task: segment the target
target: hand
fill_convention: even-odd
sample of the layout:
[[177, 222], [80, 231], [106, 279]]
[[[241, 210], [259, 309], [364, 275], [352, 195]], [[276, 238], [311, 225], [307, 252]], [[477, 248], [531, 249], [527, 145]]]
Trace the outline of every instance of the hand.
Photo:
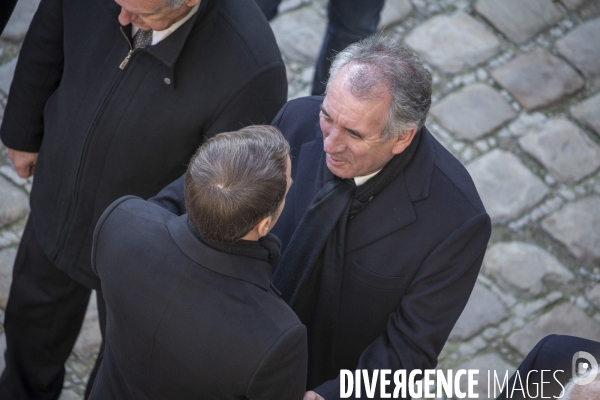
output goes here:
[[306, 392], [303, 398], [303, 400], [324, 400], [324, 398], [318, 394], [313, 391], [310, 391]]
[[38, 153], [25, 152], [7, 148], [8, 152], [8, 158], [12, 161], [18, 175], [22, 178], [27, 178], [33, 176], [38, 156]]

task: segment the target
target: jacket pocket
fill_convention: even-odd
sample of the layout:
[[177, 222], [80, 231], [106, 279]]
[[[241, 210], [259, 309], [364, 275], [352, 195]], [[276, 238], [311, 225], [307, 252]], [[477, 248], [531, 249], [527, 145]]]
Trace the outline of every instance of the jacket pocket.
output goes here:
[[407, 285], [409, 280], [407, 277], [385, 276], [377, 274], [368, 270], [355, 261], [353, 261], [350, 266], [349, 271], [351, 277], [355, 280], [365, 285], [375, 289], [384, 290], [399, 290], [404, 289]]

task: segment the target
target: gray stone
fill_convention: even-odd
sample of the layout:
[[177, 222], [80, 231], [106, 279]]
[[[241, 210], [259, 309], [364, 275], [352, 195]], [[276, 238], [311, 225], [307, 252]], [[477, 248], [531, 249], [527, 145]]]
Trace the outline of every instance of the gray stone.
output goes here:
[[518, 158], [510, 153], [499, 149], [495, 149], [473, 161], [466, 166], [474, 181], [485, 207], [493, 222], [503, 223], [516, 218], [539, 202], [549, 191], [545, 184], [520, 162]]
[[378, 26], [378, 30], [394, 25], [402, 21], [412, 13], [413, 9], [411, 2], [408, 0], [387, 0], [381, 12], [380, 21]]
[[98, 352], [102, 341], [98, 319], [97, 305], [95, 292], [93, 292], [88, 305], [84, 322], [74, 347], [73, 351], [80, 360], [86, 360], [92, 355]]
[[451, 94], [430, 109], [433, 116], [458, 139], [474, 141], [491, 132], [506, 122], [514, 118], [517, 114], [500, 94], [489, 86], [481, 83], [476, 83], [456, 92]]
[[8, 95], [10, 87], [15, 71], [17, 62], [17, 58], [15, 58], [8, 63], [0, 66], [0, 90]]
[[477, 283], [474, 288], [468, 301], [466, 306], [449, 336], [449, 340], [454, 341], [460, 341], [468, 339], [480, 332], [487, 327], [498, 323], [508, 316], [508, 312], [497, 296], [492, 292], [479, 283]]
[[580, 89], [584, 83], [581, 77], [567, 63], [539, 48], [530, 54], [520, 55], [515, 59], [492, 71], [493, 78], [509, 91], [524, 108], [531, 110], [549, 105], [564, 97], [573, 93]]
[[[458, 366], [455, 370], [462, 369], [470, 370], [471, 369], [479, 369], [479, 374], [474, 376], [478, 383], [474, 387], [474, 394], [477, 394], [479, 399], [495, 399], [496, 395], [501, 394], [498, 388], [495, 396], [492, 387], [494, 383], [494, 373], [501, 383], [507, 375], [509, 379], [514, 372], [516, 368], [507, 362], [495, 353], [488, 353], [474, 358]], [[460, 388], [462, 392], [467, 393], [467, 376], [462, 376], [460, 380]], [[490, 379], [490, 396], [494, 397], [488, 397], [488, 372]], [[467, 398], [471, 398], [467, 394]]]
[[284, 13], [298, 8], [306, 4], [310, 3], [310, 0], [284, 0], [279, 4], [278, 11], [280, 13]]
[[8, 39], [12, 41], [19, 42], [23, 40], [27, 32], [32, 18], [41, 0], [19, 0], [11, 17], [1, 36], [4, 39]]
[[521, 242], [502, 242], [494, 245], [487, 250], [483, 263], [483, 271], [493, 277], [503, 287], [526, 297], [538, 295], [544, 290], [547, 284], [553, 285], [567, 283], [573, 279], [573, 274], [568, 270], [553, 256], [545, 250], [535, 245]]
[[58, 400], [81, 400], [82, 398], [81, 396], [69, 389], [64, 389], [66, 390], [63, 390]]
[[16, 248], [6, 248], [1, 250], [0, 251], [0, 308], [6, 309], [6, 306], [9, 294], [11, 284], [12, 280], [12, 275], [13, 267], [16, 255]]
[[599, 310], [600, 310], [600, 284], [597, 284], [597, 285], [587, 292], [586, 295], [587, 299]]
[[493, 25], [511, 40], [518, 43], [522, 43], [528, 40], [543, 30], [559, 21], [562, 17], [562, 13], [551, 1], [545, 0], [478, 0], [475, 6], [476, 11], [487, 19]]
[[573, 123], [563, 118], [558, 118], [547, 121], [540, 129], [533, 131], [519, 139], [519, 143], [524, 150], [535, 158], [559, 181], [565, 183], [575, 183], [595, 171], [600, 165], [600, 147], [594, 143]]
[[581, 122], [587, 125], [596, 131], [596, 133], [600, 135], [600, 112], [597, 111], [600, 110], [600, 93], [599, 93], [578, 104], [571, 107], [571, 114]]
[[3, 177], [0, 175], [0, 227], [5, 226], [18, 220], [26, 216], [29, 211], [29, 205], [27, 196]]
[[498, 39], [480, 23], [468, 14], [461, 11], [449, 16], [439, 15], [432, 18], [415, 28], [406, 39], [406, 44], [424, 58], [429, 63], [444, 73], [457, 73], [480, 64], [497, 54], [500, 49]]
[[6, 337], [4, 334], [0, 334], [0, 374], [5, 368], [5, 361], [4, 354], [6, 350]]
[[306, 7], [280, 15], [270, 23], [282, 53], [287, 61], [298, 62], [305, 64], [314, 64], [319, 53], [325, 30], [326, 24], [325, 19], [312, 8]]
[[556, 42], [556, 47], [560, 54], [570, 61], [573, 64], [587, 77], [593, 77], [600, 76], [600, 40], [593, 40], [600, 37], [600, 17], [583, 23], [563, 38]]
[[587, 0], [561, 0], [561, 3], [568, 9], [572, 11], [575, 10], [581, 6]]
[[556, 239], [565, 245], [571, 252], [576, 257], [583, 260], [600, 260], [600, 231], [597, 226], [600, 226], [600, 197], [593, 195], [568, 204], [542, 221], [542, 227]]
[[569, 303], [565, 303], [556, 307], [552, 310], [539, 318], [530, 322], [520, 330], [513, 333], [508, 337], [507, 342], [524, 356], [544, 337], [550, 334], [567, 335], [576, 336], [596, 341], [600, 341], [600, 326], [591, 319], [581, 310], [575, 306]]

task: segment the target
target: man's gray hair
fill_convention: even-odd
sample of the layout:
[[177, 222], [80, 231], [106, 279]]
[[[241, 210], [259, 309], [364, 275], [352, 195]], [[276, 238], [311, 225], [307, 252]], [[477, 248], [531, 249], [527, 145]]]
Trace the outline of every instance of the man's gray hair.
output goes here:
[[165, 4], [165, 8], [166, 7], [173, 9], [178, 9], [184, 4], [186, 0], [166, 0]]
[[347, 71], [352, 94], [360, 99], [373, 100], [380, 98], [382, 86], [388, 89], [392, 97], [390, 108], [387, 114], [382, 134], [384, 141], [401, 135], [403, 131], [421, 127], [425, 122], [431, 103], [432, 84], [431, 75], [416, 56], [392, 39], [376, 34], [351, 45], [336, 55], [332, 63], [327, 84], [327, 90], [336, 76], [345, 66]]

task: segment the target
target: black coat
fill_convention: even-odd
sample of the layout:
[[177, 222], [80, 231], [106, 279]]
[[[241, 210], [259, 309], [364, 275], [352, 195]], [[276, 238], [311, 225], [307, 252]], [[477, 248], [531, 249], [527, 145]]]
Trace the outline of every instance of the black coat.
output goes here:
[[121, 8], [112, 0], [42, 0], [23, 45], [11, 89], [0, 134], [5, 145], [16, 150], [39, 153], [31, 196], [31, 215], [37, 238], [44, 251], [53, 262], [73, 278], [90, 287], [97, 287], [98, 281], [91, 271], [89, 259], [94, 226], [102, 212], [112, 201], [128, 193], [147, 198], [184, 173], [188, 161], [203, 139], [224, 131], [236, 130], [244, 125], [269, 122], [287, 98], [287, 85], [284, 65], [269, 24], [252, 0], [202, 0], [198, 12], [167, 38], [154, 46], [135, 51], [124, 68], [119, 68], [130, 49], [131, 25], [121, 29], [117, 17]]
[[[573, 376], [573, 358], [576, 353], [584, 351], [600, 361], [600, 343], [595, 341], [582, 338], [564, 335], [549, 335], [544, 338], [531, 350], [510, 379], [504, 390], [496, 400], [503, 400], [512, 399], [516, 400], [549, 398], [553, 399], [559, 397], [564, 387]], [[543, 379], [543, 398], [541, 391]], [[546, 371], [542, 376], [542, 370]], [[499, 376], [500, 381], [504, 378]]]
[[94, 270], [100, 278], [107, 309], [107, 323], [104, 355], [90, 398], [123, 400], [128, 399], [228, 399], [301, 400], [304, 393], [306, 380], [306, 330], [293, 312], [279, 296], [271, 283], [271, 264], [257, 259], [218, 251], [204, 244], [194, 236], [187, 224], [187, 215], [177, 217], [155, 205], [131, 195], [114, 202], [101, 217], [96, 229], [92, 262]]
[[3, 0], [0, 3], [0, 34], [2, 33], [5, 27], [11, 16], [17, 2], [17, 0]]
[[[349, 221], [347, 226], [337, 339], [335, 347], [337, 369], [332, 376], [323, 376], [318, 379], [316, 391], [328, 399], [339, 398], [339, 369], [424, 369], [433, 368], [450, 332], [466, 304], [477, 277], [491, 232], [491, 224], [467, 170], [423, 128], [419, 145], [407, 167], [391, 184], [374, 197], [362, 211]], [[311, 97], [289, 101], [272, 123], [279, 127], [292, 146], [292, 176], [294, 181], [286, 200], [286, 205], [273, 231], [286, 246], [316, 192], [316, 179], [323, 139], [318, 123], [319, 106], [323, 97]], [[311, 374], [311, 366], [320, 360], [309, 360], [309, 382]]]

